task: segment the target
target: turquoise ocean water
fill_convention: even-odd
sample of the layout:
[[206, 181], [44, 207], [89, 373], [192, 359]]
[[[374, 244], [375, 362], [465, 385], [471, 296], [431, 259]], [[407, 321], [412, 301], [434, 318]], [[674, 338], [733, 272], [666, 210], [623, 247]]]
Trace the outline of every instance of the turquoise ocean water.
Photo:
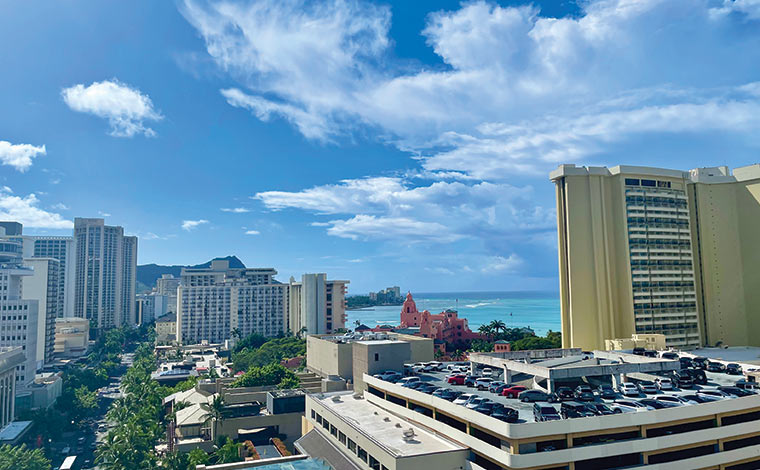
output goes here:
[[[467, 318], [470, 327], [474, 332], [481, 325], [494, 320], [503, 320], [508, 327], [530, 327], [539, 335], [543, 335], [549, 330], [560, 331], [560, 308], [558, 294], [554, 292], [464, 292], [460, 293], [413, 293], [418, 310], [428, 310], [432, 313], [438, 313], [449, 308], [459, 311], [459, 317]], [[375, 307], [359, 310], [347, 311], [347, 328], [353, 328], [356, 320], [370, 327], [386, 324], [399, 325], [401, 305]]]

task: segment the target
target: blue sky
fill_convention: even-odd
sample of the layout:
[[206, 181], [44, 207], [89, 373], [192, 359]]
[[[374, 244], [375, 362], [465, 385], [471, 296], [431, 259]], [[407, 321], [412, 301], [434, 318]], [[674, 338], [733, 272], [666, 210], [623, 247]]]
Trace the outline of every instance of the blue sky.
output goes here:
[[234, 253], [250, 266], [275, 266], [283, 279], [304, 272], [327, 272], [329, 277], [351, 279], [350, 292], [361, 293], [395, 284], [418, 291], [509, 290], [557, 290], [554, 190], [547, 173], [561, 163], [592, 165], [638, 164], [686, 169], [725, 164], [733, 167], [760, 161], [760, 2], [753, 0], [607, 0], [578, 2], [328, 1], [85, 1], [33, 2], [6, 0], [0, 8], [0, 218], [24, 221], [27, 233], [68, 234], [74, 216], [101, 216], [140, 237], [139, 263], [188, 264]]

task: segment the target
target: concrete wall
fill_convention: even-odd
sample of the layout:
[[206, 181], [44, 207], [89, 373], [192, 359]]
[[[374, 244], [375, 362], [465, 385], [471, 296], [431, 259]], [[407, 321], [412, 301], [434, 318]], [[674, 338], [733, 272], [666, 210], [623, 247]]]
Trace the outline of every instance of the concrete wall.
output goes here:
[[233, 439], [238, 439], [240, 429], [252, 429], [264, 427], [276, 426], [279, 433], [287, 436], [283, 440], [287, 445], [292, 445], [293, 441], [301, 437], [301, 418], [304, 413], [284, 413], [286, 414], [268, 415], [261, 415], [236, 418], [226, 418], [218, 424], [217, 432], [221, 435], [228, 436]]
[[331, 375], [337, 375], [347, 379], [352, 379], [353, 375], [352, 361], [353, 356], [352, 351], [352, 344], [348, 343], [338, 343], [326, 340], [319, 336], [311, 335], [307, 337], [307, 365], [308, 369], [323, 377]]
[[364, 374], [372, 375], [387, 370], [403, 371], [403, 364], [411, 361], [411, 343], [404, 341], [373, 341], [353, 343], [353, 368], [354, 390], [359, 391], [363, 390], [364, 386], [361, 379]]
[[389, 335], [399, 340], [410, 342], [410, 355], [409, 362], [428, 362], [434, 360], [434, 343], [433, 339], [411, 335], [392, 333]]

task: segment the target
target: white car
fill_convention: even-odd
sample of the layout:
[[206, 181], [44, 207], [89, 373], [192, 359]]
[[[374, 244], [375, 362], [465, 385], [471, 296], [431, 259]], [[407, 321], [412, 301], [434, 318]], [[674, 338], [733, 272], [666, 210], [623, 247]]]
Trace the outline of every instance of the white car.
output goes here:
[[660, 378], [656, 380], [657, 386], [660, 390], [673, 390], [674, 388], [672, 380], [668, 378]]
[[397, 382], [397, 385], [402, 385], [402, 386], [408, 383], [417, 382], [421, 380], [419, 377], [407, 377], [403, 378]]
[[491, 368], [484, 368], [482, 373], [484, 377], [485, 376], [491, 376], [493, 371], [492, 370]]
[[490, 402], [491, 400], [487, 398], [483, 397], [476, 396], [471, 399], [465, 404], [465, 407], [469, 409], [473, 409], [479, 406], [481, 403]]
[[633, 400], [619, 400], [608, 404], [613, 410], [618, 409], [624, 412], [637, 412], [650, 411], [654, 409], [654, 408], [648, 405], [643, 404]]
[[637, 384], [638, 389], [643, 393], [646, 394], [653, 394], [657, 393], [658, 389], [654, 382], [648, 381], [642, 381]]
[[441, 371], [443, 367], [443, 365], [441, 362], [435, 361], [430, 361], [432, 362], [428, 362], [427, 365], [428, 367], [432, 367], [432, 370], [437, 371]]
[[391, 379], [399, 378], [403, 375], [399, 372], [390, 370], [387, 370], [380, 373], [374, 375], [373, 377], [383, 380], [387, 381]]
[[468, 394], [463, 394], [456, 398], [453, 402], [453, 404], [462, 405], [464, 405], [477, 396], [476, 394], [466, 393]]
[[480, 377], [482, 378], [477, 379], [475, 383], [475, 387], [479, 390], [487, 390], [493, 380], [493, 379], [485, 377]]
[[655, 400], [669, 403], [674, 404], [678, 406], [685, 405], [696, 404], [696, 402], [689, 400], [684, 399], [678, 396], [672, 395], [659, 395], [654, 397]]
[[627, 396], [639, 396], [640, 393], [638, 387], [634, 384], [630, 382], [625, 382], [620, 384], [619, 391], [622, 395]]
[[702, 389], [697, 391], [698, 396], [699, 395], [706, 395], [718, 398], [719, 399], [725, 399], [734, 397], [734, 395], [731, 395], [726, 393], [719, 390], [706, 390]]

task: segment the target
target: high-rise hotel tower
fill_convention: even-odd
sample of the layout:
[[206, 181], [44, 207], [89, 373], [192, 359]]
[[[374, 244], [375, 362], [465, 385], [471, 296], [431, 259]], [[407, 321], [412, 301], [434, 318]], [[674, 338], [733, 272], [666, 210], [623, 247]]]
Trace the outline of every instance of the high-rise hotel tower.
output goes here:
[[604, 339], [623, 338], [642, 333], [662, 333], [668, 346], [687, 348], [705, 345], [760, 345], [760, 336], [751, 333], [760, 331], [760, 242], [760, 165], [737, 168], [731, 173], [727, 167], [705, 168], [683, 171], [631, 166], [601, 167], [581, 167], [562, 165], [549, 176], [556, 183], [563, 346], [587, 349], [604, 349]]

